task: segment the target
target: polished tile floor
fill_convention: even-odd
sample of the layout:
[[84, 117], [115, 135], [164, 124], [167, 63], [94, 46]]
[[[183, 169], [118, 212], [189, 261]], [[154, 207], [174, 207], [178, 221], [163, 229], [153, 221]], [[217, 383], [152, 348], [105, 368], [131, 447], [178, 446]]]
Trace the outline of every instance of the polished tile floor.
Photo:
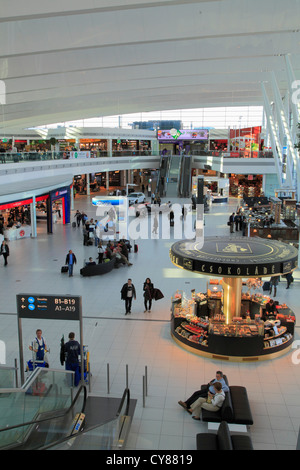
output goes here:
[[[227, 374], [231, 385], [244, 385], [247, 389], [254, 420], [250, 432], [255, 449], [277, 450], [282, 449], [295, 449], [300, 423], [300, 366], [293, 356], [298, 351], [292, 350], [284, 356], [275, 360], [251, 364], [221, 362], [202, 358], [186, 351], [175, 344], [170, 335], [170, 299], [176, 289], [206, 291], [207, 278], [174, 267], [169, 258], [169, 249], [173, 240], [152, 239], [139, 241], [139, 252], [130, 254], [131, 267], [124, 267], [102, 276], [83, 279], [78, 272], [88, 256], [96, 257], [96, 248], [83, 246], [81, 229], [55, 224], [53, 234], [47, 236], [45, 223], [39, 222], [38, 227], [38, 238], [10, 242], [9, 265], [4, 268], [0, 258], [0, 288], [1, 294], [0, 337], [6, 344], [6, 365], [13, 365], [15, 358], [19, 359], [16, 307], [16, 293], [78, 294], [82, 296], [84, 321], [84, 341], [90, 352], [92, 379], [92, 394], [102, 396], [121, 397], [126, 384], [126, 365], [128, 370], [128, 381], [132, 397], [138, 400], [127, 447], [129, 449], [180, 450], [195, 450], [197, 433], [206, 431], [207, 424], [194, 421], [177, 403], [179, 399], [184, 399], [214, 376], [216, 370], [221, 369]], [[73, 331], [79, 336], [77, 322], [22, 320], [24, 359], [30, 359], [28, 347], [37, 328], [41, 328], [50, 348], [50, 367], [61, 369], [59, 354], [61, 336]], [[213, 204], [209, 213], [205, 215], [205, 235], [227, 235], [229, 231], [227, 225], [228, 215], [237, 208], [237, 200], [233, 199], [227, 204]], [[294, 285], [287, 291], [285, 281], [280, 282], [277, 297], [279, 301], [285, 301], [295, 312], [298, 323], [295, 340], [299, 339], [300, 311], [300, 273], [296, 271]], [[164, 298], [154, 304], [151, 313], [144, 313], [142, 286], [146, 277], [150, 277], [152, 281], [164, 294]], [[120, 289], [130, 276], [137, 290], [137, 300], [133, 302], [132, 315], [124, 316], [124, 304], [120, 297]], [[73, 249], [78, 261], [73, 277], [61, 274], [60, 270], [69, 249]], [[77, 196], [74, 207], [80, 210], [85, 210], [89, 217], [97, 218], [90, 196]], [[143, 378], [147, 366], [148, 392], [143, 407]], [[107, 389], [107, 363], [110, 371], [110, 394]]]

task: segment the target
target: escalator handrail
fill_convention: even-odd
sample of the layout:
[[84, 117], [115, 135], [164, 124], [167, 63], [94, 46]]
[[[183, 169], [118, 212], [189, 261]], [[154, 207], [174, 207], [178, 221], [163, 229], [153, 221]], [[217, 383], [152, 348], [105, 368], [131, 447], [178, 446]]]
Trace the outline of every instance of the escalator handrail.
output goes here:
[[54, 416], [40, 419], [34, 420], [16, 425], [11, 426], [0, 429], [0, 432], [2, 432], [18, 428], [25, 426], [28, 426], [48, 421], [55, 419], [60, 418], [68, 414], [74, 406], [81, 391], [83, 388], [84, 394], [84, 400], [81, 412], [83, 413], [85, 408], [87, 395], [87, 390], [85, 385], [81, 385], [76, 395], [68, 409], [61, 413]]
[[130, 400], [130, 391], [127, 387], [123, 393], [119, 407], [116, 414], [114, 418], [111, 418], [107, 420], [102, 423], [94, 425], [90, 427], [86, 430], [83, 429], [79, 434], [71, 435], [65, 437], [60, 439], [57, 441], [42, 447], [38, 450], [45, 450], [50, 449], [50, 448], [63, 443], [66, 442], [71, 439], [75, 439], [80, 436], [84, 434], [86, 434], [104, 425], [116, 420], [120, 415], [124, 402], [124, 401], [127, 396], [127, 402], [126, 406], [125, 415], [127, 415], [129, 410]]
[[120, 414], [125, 400], [127, 396], [126, 413], [124, 414], [127, 414], [129, 409], [130, 399], [130, 392], [129, 388], [126, 388], [123, 393], [119, 407], [117, 412], [116, 417], [119, 417]]

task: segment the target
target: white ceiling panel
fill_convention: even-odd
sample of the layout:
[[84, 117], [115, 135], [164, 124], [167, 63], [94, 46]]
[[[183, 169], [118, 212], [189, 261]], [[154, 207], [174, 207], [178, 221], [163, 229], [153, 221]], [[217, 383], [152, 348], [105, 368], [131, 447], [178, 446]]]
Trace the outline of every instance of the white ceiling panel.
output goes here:
[[2, 106], [2, 127], [27, 127], [92, 117], [138, 112], [211, 106], [262, 105], [261, 82], [266, 82], [267, 89], [271, 94], [270, 75], [273, 70], [283, 95], [287, 90], [287, 79], [284, 56], [289, 53], [296, 79], [300, 79], [300, 0], [294, 0], [214, 0], [210, 1], [182, 0], [85, 0], [70, 0], [43, 2], [34, 0], [22, 1], [0, 0], [0, 78], [6, 84], [6, 104]]

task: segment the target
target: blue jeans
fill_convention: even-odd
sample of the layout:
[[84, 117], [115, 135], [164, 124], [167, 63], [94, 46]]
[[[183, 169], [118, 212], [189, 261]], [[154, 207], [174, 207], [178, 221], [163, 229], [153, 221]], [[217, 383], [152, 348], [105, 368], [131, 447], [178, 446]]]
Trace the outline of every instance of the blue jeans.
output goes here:
[[[65, 366], [65, 370], [75, 372], [74, 377], [74, 386], [77, 387], [80, 381], [81, 377], [81, 373], [80, 369], [79, 364], [66, 363]], [[69, 385], [70, 386], [72, 385], [70, 380]]]
[[69, 276], [72, 276], [73, 274], [73, 264], [69, 264], [68, 266], [69, 272]]

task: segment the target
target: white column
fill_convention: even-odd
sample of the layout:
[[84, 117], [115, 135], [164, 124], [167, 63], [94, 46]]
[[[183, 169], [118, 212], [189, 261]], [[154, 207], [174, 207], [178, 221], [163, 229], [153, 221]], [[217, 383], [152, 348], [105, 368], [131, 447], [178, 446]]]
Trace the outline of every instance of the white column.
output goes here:
[[271, 143], [273, 152], [275, 165], [278, 178], [279, 190], [282, 186], [282, 167], [281, 169], [282, 161], [282, 151], [280, 147], [280, 144], [277, 137], [276, 132], [273, 115], [271, 109], [268, 98], [265, 88], [264, 83], [261, 83], [265, 112], [268, 128]]
[[74, 208], [74, 193], [73, 184], [71, 187], [71, 195], [70, 193], [71, 199], [71, 209], [73, 212]]
[[86, 174], [86, 187], [87, 195], [90, 195], [90, 185], [89, 174]]
[[287, 146], [289, 151], [287, 153], [287, 182], [290, 187], [293, 187], [292, 169], [294, 164], [295, 171], [297, 171], [297, 175], [299, 172], [297, 158], [289, 127], [288, 120], [282, 101], [282, 100], [277, 83], [274, 72], [272, 72], [272, 85], [275, 101], [276, 106], [278, 109], [280, 118], [280, 122], [283, 128], [287, 141]]
[[106, 171], [106, 189], [109, 190], [109, 171]]
[[108, 157], [112, 157], [112, 139], [107, 139], [107, 153]]
[[36, 214], [36, 199], [34, 194], [32, 197], [32, 202], [30, 205], [31, 223], [31, 236], [32, 238], [36, 238], [37, 237], [37, 233]]

